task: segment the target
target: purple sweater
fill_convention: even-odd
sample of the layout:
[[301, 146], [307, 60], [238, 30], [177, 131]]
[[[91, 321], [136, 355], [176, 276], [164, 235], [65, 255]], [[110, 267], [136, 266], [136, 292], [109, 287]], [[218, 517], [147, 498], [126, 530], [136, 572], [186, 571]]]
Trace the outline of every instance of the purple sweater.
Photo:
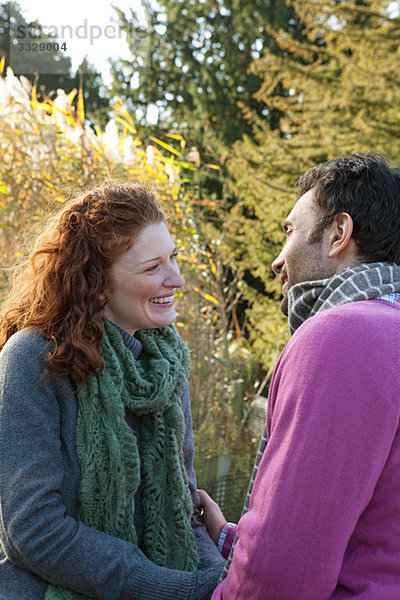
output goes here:
[[211, 600], [326, 600], [331, 599], [398, 600], [400, 596], [400, 317], [399, 308], [380, 300], [368, 300], [349, 304], [323, 312], [306, 321], [291, 338], [278, 361], [270, 387], [267, 426], [269, 441], [261, 462], [254, 486], [249, 510], [238, 523], [239, 537], [228, 576], [215, 590]]

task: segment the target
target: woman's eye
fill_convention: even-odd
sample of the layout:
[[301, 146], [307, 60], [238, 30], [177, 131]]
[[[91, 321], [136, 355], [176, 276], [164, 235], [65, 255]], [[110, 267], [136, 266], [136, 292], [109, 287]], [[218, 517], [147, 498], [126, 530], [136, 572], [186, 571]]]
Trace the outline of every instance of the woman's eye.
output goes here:
[[171, 255], [170, 259], [175, 261], [177, 259], [178, 253], [179, 252], [175, 252]]
[[155, 271], [158, 267], [160, 265], [156, 264], [154, 265], [153, 265], [147, 269], [145, 270], [148, 272]]

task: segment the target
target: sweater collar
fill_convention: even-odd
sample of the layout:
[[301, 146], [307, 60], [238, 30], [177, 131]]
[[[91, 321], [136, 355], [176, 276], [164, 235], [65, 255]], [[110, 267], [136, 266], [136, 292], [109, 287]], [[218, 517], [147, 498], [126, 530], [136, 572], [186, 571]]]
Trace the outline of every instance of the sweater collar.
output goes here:
[[120, 334], [126, 347], [131, 351], [135, 359], [137, 360], [141, 352], [143, 347], [141, 341], [134, 337], [136, 336], [130, 334], [111, 321], [106, 319], [109, 323], [115, 327]]

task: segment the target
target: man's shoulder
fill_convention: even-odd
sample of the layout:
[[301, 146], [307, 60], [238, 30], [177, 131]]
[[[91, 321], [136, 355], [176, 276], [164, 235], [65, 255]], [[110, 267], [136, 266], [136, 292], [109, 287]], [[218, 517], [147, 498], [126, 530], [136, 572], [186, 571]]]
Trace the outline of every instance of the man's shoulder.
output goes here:
[[400, 307], [391, 304], [385, 301], [377, 299], [370, 299], [354, 302], [349, 302], [340, 306], [334, 307], [323, 311], [306, 320], [299, 330], [311, 329], [327, 328], [331, 327], [336, 328], [345, 326], [351, 329], [356, 329], [367, 326], [374, 328], [381, 329], [386, 327], [392, 327], [394, 323], [400, 325]]
[[328, 309], [306, 320], [293, 335], [288, 345], [289, 349], [293, 346], [297, 351], [308, 348], [320, 352], [321, 345], [328, 346], [334, 352], [348, 352], [350, 348], [371, 354], [379, 353], [397, 355], [400, 344], [400, 308], [381, 300], [375, 299], [347, 303], [341, 306]]
[[380, 300], [369, 300], [350, 303], [324, 311], [310, 318], [301, 325], [288, 342], [278, 361], [276, 373], [278, 382], [286, 376], [287, 368], [298, 377], [303, 376], [308, 379], [330, 381], [335, 386], [338, 380], [344, 378], [353, 381], [354, 373], [358, 374], [355, 380], [359, 382], [361, 378], [369, 382], [378, 378], [381, 384], [385, 381], [391, 382], [390, 386], [400, 393], [400, 315], [399, 308]]

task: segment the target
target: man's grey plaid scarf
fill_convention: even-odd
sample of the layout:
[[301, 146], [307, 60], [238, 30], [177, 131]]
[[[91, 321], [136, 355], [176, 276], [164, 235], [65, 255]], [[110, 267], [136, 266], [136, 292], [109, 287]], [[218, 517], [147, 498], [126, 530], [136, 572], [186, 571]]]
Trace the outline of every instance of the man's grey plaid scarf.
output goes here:
[[380, 263], [362, 263], [344, 270], [328, 279], [306, 282], [294, 285], [290, 290], [288, 296], [288, 319], [290, 332], [292, 335], [305, 320], [319, 312], [350, 302], [376, 298], [382, 295], [400, 291], [400, 267], [394, 264]]
[[[330, 278], [296, 284], [290, 289], [288, 296], [288, 320], [291, 336], [304, 321], [318, 313], [333, 307], [342, 305], [346, 303], [376, 298], [389, 293], [400, 292], [400, 267], [394, 264], [379, 262], [375, 263], [362, 263], [344, 270]], [[260, 441], [242, 512], [242, 515], [248, 512], [251, 494], [260, 462], [267, 444], [267, 435], [265, 429]], [[221, 577], [221, 581], [225, 578], [232, 560], [233, 550], [238, 538], [236, 534], [231, 550]]]

